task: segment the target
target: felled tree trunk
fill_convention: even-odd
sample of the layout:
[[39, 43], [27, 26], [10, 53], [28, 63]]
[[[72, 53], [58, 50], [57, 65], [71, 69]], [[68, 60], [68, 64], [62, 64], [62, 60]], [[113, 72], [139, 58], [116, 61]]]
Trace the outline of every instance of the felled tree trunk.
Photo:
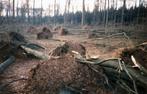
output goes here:
[[7, 60], [0, 64], [0, 73], [2, 73], [7, 67], [13, 63], [14, 63], [15, 59], [15, 58], [16, 57], [12, 56], [7, 59]]
[[48, 55], [43, 53], [36, 50], [31, 49], [25, 46], [21, 45], [21, 48], [27, 52], [27, 53], [32, 55], [40, 59], [47, 60], [49, 59], [49, 56]]

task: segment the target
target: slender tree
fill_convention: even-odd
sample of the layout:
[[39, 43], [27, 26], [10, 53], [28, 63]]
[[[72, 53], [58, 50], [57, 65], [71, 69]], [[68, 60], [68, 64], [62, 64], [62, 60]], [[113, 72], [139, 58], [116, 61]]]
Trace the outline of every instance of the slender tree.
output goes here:
[[3, 6], [3, 4], [1, 0], [0, 1], [0, 18], [2, 16]]
[[123, 0], [123, 5], [122, 9], [122, 13], [121, 17], [122, 15], [121, 19], [121, 23], [123, 26], [124, 22], [124, 14], [126, 7], [126, 0]]
[[33, 22], [35, 25], [35, 0], [33, 0]]
[[26, 0], [27, 13], [28, 19], [28, 23], [30, 20], [30, 11], [29, 0]]
[[105, 0], [104, 5], [104, 16], [103, 21], [105, 27], [106, 24], [106, 0]]
[[54, 25], [56, 25], [56, 0], [54, 0]]
[[68, 0], [66, 0], [65, 4], [64, 15], [64, 25], [66, 25], [67, 19], [67, 10]]
[[85, 23], [85, 0], [83, 0], [82, 3], [82, 23], [80, 24], [84, 25]]
[[40, 22], [42, 23], [43, 11], [43, 0], [41, 0], [41, 15]]
[[13, 18], [15, 18], [15, 0], [13, 0]]

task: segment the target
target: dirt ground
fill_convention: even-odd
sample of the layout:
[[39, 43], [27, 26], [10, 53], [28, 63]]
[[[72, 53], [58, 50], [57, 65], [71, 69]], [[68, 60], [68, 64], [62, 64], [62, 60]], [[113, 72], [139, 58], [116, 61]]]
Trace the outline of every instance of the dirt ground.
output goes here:
[[[111, 37], [107, 37], [105, 36], [105, 32], [100, 30], [101, 31], [97, 30], [98, 36], [97, 38], [91, 38], [91, 39], [87, 37], [87, 29], [86, 31], [77, 29], [78, 30], [69, 29], [70, 34], [65, 36], [61, 36], [57, 34], [56, 33], [53, 37], [53, 39], [47, 40], [36, 40], [36, 34], [30, 34], [24, 31], [22, 33], [30, 42], [39, 44], [40, 45], [46, 49], [41, 51], [47, 54], [49, 54], [53, 49], [62, 44], [64, 43], [62, 42], [69, 41], [79, 43], [83, 45], [86, 49], [86, 57], [88, 58], [95, 57], [103, 59], [111, 58], [115, 58], [118, 57], [119, 52], [121, 52], [124, 48], [133, 47], [137, 44], [142, 42], [146, 40], [145, 35], [147, 34], [141, 34], [138, 36], [136, 35], [135, 37], [134, 32], [127, 32], [127, 33], [130, 38], [131, 39], [129, 39], [122, 35], [119, 35]], [[30, 80], [25, 80], [28, 79], [30, 76], [30, 71], [31, 71], [37, 67], [35, 66], [41, 65], [39, 66], [45, 68], [45, 70], [51, 67], [54, 65], [49, 65], [44, 62], [44, 61], [32, 59], [24, 58], [20, 59], [16, 59], [16, 62], [7, 68], [4, 73], [0, 75], [1, 77], [1, 84], [4, 84], [10, 81], [17, 80], [15, 79], [21, 78], [25, 78], [22, 80], [20, 80], [13, 83], [9, 84], [8, 88], [12, 88], [11, 92], [6, 92], [6, 94], [31, 94], [35, 94], [37, 93], [30, 92], [32, 93], [21, 92], [19, 91], [23, 91], [25, 87], [26, 88], [27, 85], [25, 84]], [[49, 79], [49, 80], [58, 77], [60, 77], [56, 79], [60, 79], [59, 81], [59, 83], [61, 79], [66, 80], [64, 81], [74, 79], [67, 76], [78, 76], [78, 75], [82, 76], [81, 74], [77, 73], [77, 74], [69, 73], [66, 71], [70, 71], [69, 72], [74, 70], [75, 72], [76, 73], [77, 70], [75, 69], [68, 69], [68, 65], [69, 67], [70, 68], [73, 66], [67, 64], [69, 63], [66, 61], [70, 61], [74, 62], [71, 60], [65, 60], [61, 59], [61, 62], [56, 62], [56, 60], [53, 60], [51, 64], [62, 63], [66, 65], [62, 67], [59, 67], [63, 65], [62, 64], [56, 65], [53, 67], [56, 67], [56, 69], [50, 69], [50, 71], [54, 71], [52, 74], [46, 73], [39, 75], [34, 76], [34, 78], [36, 82], [30, 82], [29, 84], [37, 83], [36, 84], [36, 85], [41, 86], [43, 85], [39, 83], [39, 80], [44, 80], [43, 76], [47, 74], [52, 76], [54, 77]], [[98, 92], [95, 88], [93, 88], [95, 92], [96, 93], [84, 93], [87, 94], [111, 94], [111, 91], [110, 93], [101, 91], [102, 92]], [[58, 67], [62, 70], [66, 67], [65, 72], [63, 70], [63, 74], [67, 74], [69, 74], [64, 77], [60, 76], [62, 73]], [[87, 80], [87, 79], [92, 80], [95, 78], [91, 79], [88, 78], [84, 80], [77, 80], [77, 83]], [[41, 93], [41, 92], [37, 94], [41, 94], [52, 94], [54, 93], [45, 92]], [[36, 73], [40, 72], [40, 71], [44, 72], [44, 70], [40, 70], [39, 68]], [[6, 91], [10, 90], [6, 88], [4, 89], [5, 91], [8, 90]], [[110, 34], [114, 34], [114, 32], [109, 32]], [[73, 67], [75, 67], [77, 66], [75, 63]], [[41, 76], [41, 78], [35, 78], [39, 76]], [[82, 71], [81, 73], [83, 73], [83, 71], [84, 70], [80, 70], [78, 71]], [[51, 90], [57, 91], [56, 90], [55, 88]], [[57, 82], [50, 84], [52, 85], [56, 83]], [[92, 73], [90, 73], [85, 74], [88, 75]], [[45, 84], [47, 83], [45, 82], [41, 82]], [[88, 83], [84, 85], [88, 85], [90, 83]], [[87, 69], [84, 68], [86, 72]]]

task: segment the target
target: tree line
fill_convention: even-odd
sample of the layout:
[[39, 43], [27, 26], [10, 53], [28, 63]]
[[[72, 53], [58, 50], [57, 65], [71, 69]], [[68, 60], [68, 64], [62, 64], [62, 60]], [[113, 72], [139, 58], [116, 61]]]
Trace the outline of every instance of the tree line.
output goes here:
[[[111, 0], [112, 4], [111, 6], [109, 0], [104, 0], [104, 5], [102, 10], [100, 3], [101, 0], [96, 0], [95, 6], [93, 10], [94, 11], [85, 10], [85, 0], [82, 0], [82, 11], [72, 12], [69, 11], [69, 9], [71, 5], [71, 0], [66, 0], [65, 9], [63, 14], [60, 14], [60, 7], [56, 5], [56, 0], [54, 0], [54, 6], [53, 10], [54, 14], [53, 16], [49, 15], [43, 15], [43, 11], [44, 12], [42, 0], [41, 1], [41, 7], [39, 8], [35, 8], [35, 4], [36, 0], [33, 0], [33, 7], [30, 7], [30, 3], [29, 0], [26, 0], [24, 4], [23, 3], [21, 7], [18, 7], [18, 4], [15, 5], [15, 0], [13, 0], [10, 2], [11, 0], [8, 0], [8, 2], [0, 2], [0, 24], [18, 23], [22, 23], [39, 24], [43, 24], [41, 23], [48, 24], [72, 24], [93, 25], [104, 24], [104, 25], [120, 23], [121, 24], [138, 24], [145, 23], [147, 20], [147, 8], [144, 3], [139, 0], [139, 6], [133, 6], [129, 8], [126, 7], [126, 0], [122, 0], [123, 2], [123, 6], [118, 8], [117, 7], [117, 0]], [[3, 9], [4, 10], [6, 10], [6, 15], [4, 16], [2, 16]], [[49, 12], [51, 11], [49, 10], [48, 10]]]

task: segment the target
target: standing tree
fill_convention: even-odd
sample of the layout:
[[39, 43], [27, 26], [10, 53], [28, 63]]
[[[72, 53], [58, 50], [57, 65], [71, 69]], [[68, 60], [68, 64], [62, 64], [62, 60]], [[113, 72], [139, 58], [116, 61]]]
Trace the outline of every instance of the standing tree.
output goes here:
[[54, 0], [54, 25], [56, 25], [56, 0]]
[[13, 0], [13, 18], [15, 18], [15, 0]]
[[81, 25], [84, 25], [85, 23], [85, 0], [83, 0], [82, 3], [82, 21]]
[[28, 19], [28, 23], [30, 20], [30, 11], [29, 0], [26, 0], [27, 13]]
[[126, 7], [126, 0], [123, 0], [123, 5], [122, 9], [121, 22], [121, 29], [124, 27], [122, 27], [124, 23], [124, 16], [125, 12], [124, 14]]
[[40, 22], [42, 23], [43, 11], [43, 0], [41, 0], [41, 15]]
[[2, 0], [0, 3], [0, 18], [2, 16], [3, 6]]
[[35, 24], [35, 0], [33, 0], [33, 24]]
[[106, 22], [106, 0], [105, 0], [104, 5], [104, 16], [103, 20], [104, 22], [103, 21], [105, 27]]

